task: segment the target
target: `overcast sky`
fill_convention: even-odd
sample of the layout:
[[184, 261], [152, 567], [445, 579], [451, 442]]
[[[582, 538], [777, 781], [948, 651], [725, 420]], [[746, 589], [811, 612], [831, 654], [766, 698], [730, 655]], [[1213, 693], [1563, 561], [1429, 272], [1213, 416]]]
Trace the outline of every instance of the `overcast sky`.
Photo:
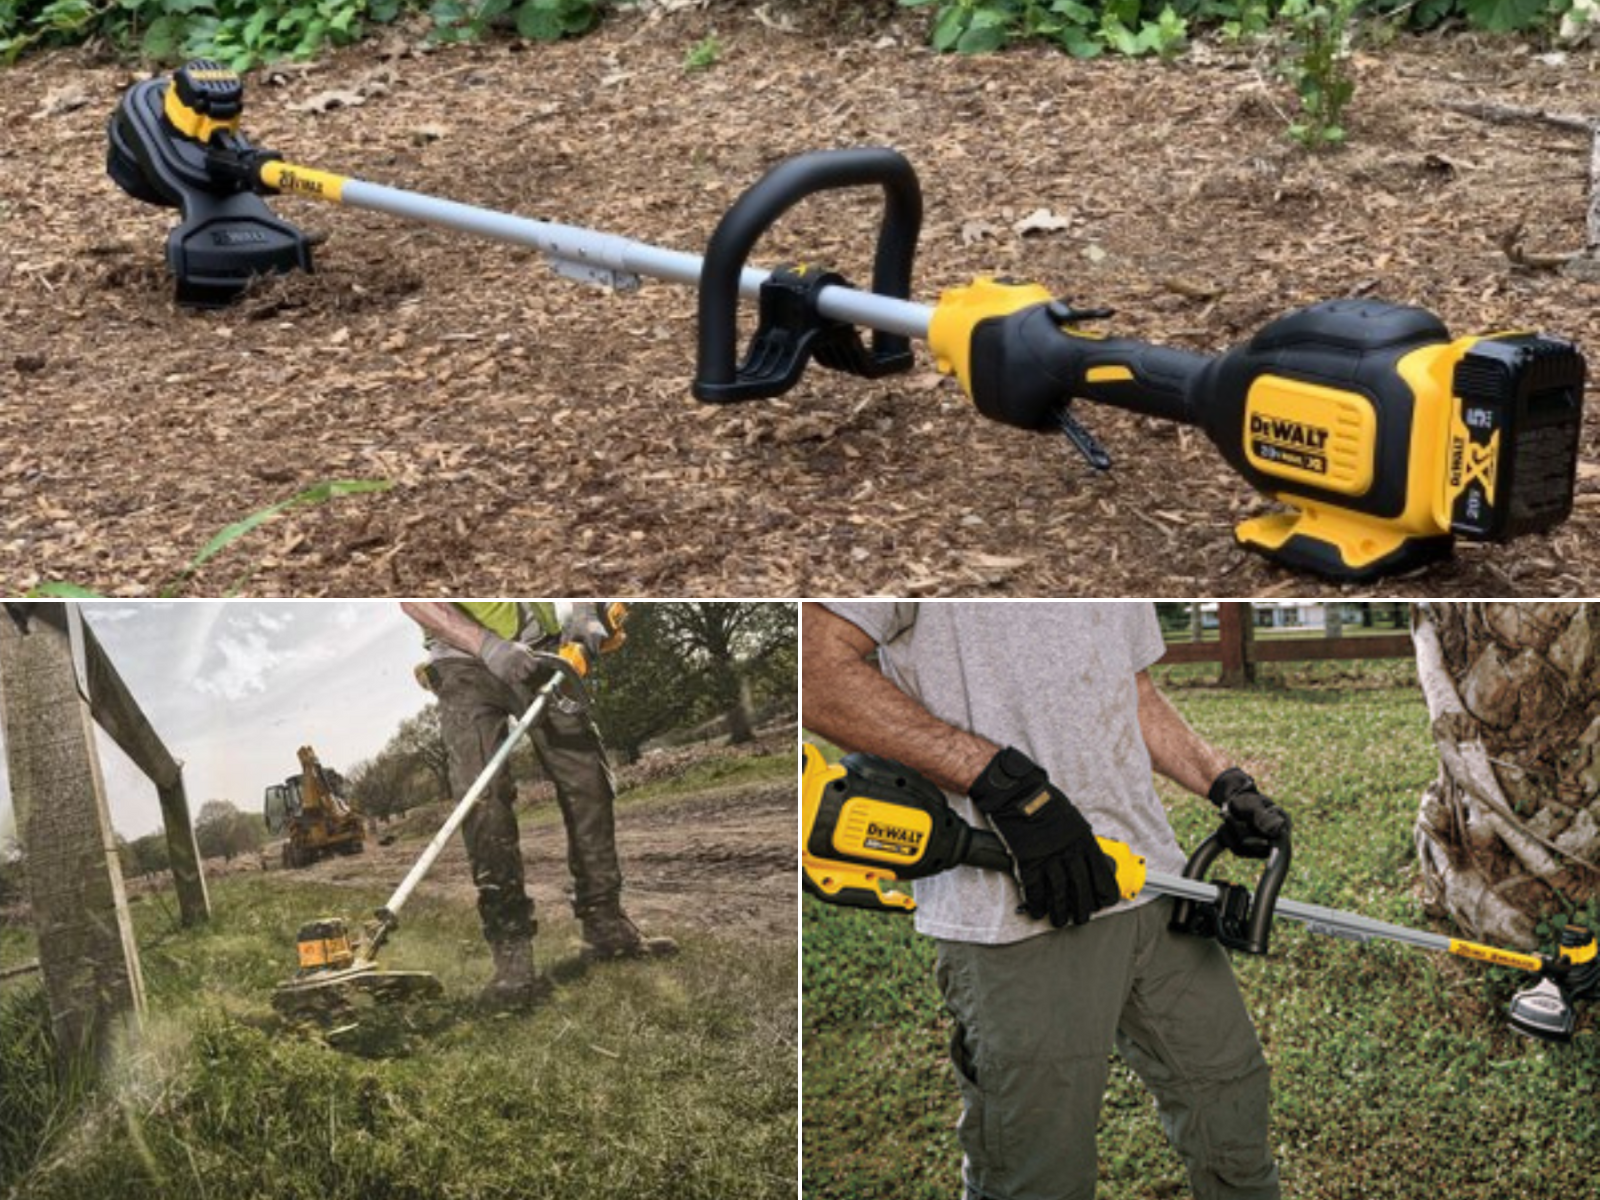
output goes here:
[[[264, 787], [297, 771], [296, 749], [305, 743], [314, 746], [323, 764], [345, 772], [380, 749], [401, 721], [424, 707], [428, 699], [411, 673], [422, 656], [420, 631], [392, 601], [298, 601], [112, 602], [83, 602], [84, 616], [159, 735], [183, 766], [187, 793], [193, 813], [209, 798], [229, 799], [243, 810], [259, 811]], [[98, 739], [114, 827], [130, 840], [163, 827], [153, 786], [103, 733]], [[8, 776], [0, 771], [0, 834], [14, 833]]]

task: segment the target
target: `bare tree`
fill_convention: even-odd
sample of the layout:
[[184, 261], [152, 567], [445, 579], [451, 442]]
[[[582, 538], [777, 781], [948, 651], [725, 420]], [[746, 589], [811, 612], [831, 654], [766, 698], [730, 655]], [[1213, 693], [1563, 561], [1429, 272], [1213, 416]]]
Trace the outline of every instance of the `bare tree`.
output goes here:
[[440, 797], [447, 797], [451, 794], [448, 770], [448, 754], [440, 723], [438, 703], [432, 703], [415, 715], [403, 721], [389, 744], [395, 751], [426, 770], [436, 786], [436, 794]]
[[790, 604], [750, 602], [662, 604], [660, 615], [662, 636], [674, 649], [685, 670], [699, 673], [721, 712], [726, 715], [731, 743], [747, 742], [753, 737], [749, 692], [752, 679], [772, 657], [792, 653], [795, 643], [796, 609]]

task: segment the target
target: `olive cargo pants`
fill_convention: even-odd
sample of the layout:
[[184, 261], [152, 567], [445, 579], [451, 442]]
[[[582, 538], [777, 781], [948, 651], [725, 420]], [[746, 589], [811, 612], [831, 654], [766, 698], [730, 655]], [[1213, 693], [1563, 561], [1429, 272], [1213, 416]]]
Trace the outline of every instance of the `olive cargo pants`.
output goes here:
[[1163, 900], [1002, 946], [939, 941], [937, 979], [955, 1022], [950, 1048], [964, 1105], [959, 1128], [968, 1198], [987, 1200], [1093, 1200], [1097, 1180], [1096, 1131], [1113, 1044], [1154, 1095], [1167, 1136], [1185, 1162], [1196, 1200], [1277, 1200], [1279, 1176], [1268, 1143], [1269, 1071], [1225, 952], [1216, 941], [1168, 931], [1172, 902]]
[[[574, 881], [573, 908], [580, 918], [619, 901], [622, 881], [614, 834], [614, 782], [600, 735], [587, 712], [570, 712], [553, 702], [529, 734], [536, 754], [554, 784], [568, 839], [568, 863]], [[534, 933], [533, 904], [527, 893], [514, 803], [515, 787], [505, 769], [463, 822], [463, 827], [485, 938], [491, 942], [526, 939]], [[431, 664], [454, 799], [462, 797], [504, 740], [511, 722], [525, 711], [514, 694], [477, 659], [443, 659]]]

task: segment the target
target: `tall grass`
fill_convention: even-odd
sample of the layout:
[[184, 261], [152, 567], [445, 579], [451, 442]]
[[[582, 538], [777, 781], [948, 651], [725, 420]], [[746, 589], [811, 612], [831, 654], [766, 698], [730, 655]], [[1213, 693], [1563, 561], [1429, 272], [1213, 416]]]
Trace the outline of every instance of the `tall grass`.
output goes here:
[[267, 1004], [270, 988], [291, 970], [295, 928], [313, 915], [370, 911], [384, 896], [283, 881], [281, 877], [224, 879], [213, 886], [214, 918], [210, 928], [181, 932], [148, 903], [137, 906], [150, 1011], [145, 1035], [87, 1099], [52, 1078], [36, 987], [2, 999], [0, 1189], [21, 1200], [82, 1200], [87, 1197], [248, 1198], [612, 1197], [629, 1194], [687, 1198], [792, 1196], [795, 1176], [795, 964], [793, 946], [688, 935], [676, 960], [579, 968], [568, 949], [577, 929], [568, 919], [543, 922], [536, 948], [543, 966], [565, 981], [552, 1002], [530, 1014], [489, 1018], [469, 1000], [490, 969], [471, 908], [420, 899], [386, 956], [387, 966], [436, 971], [449, 993], [422, 1027], [393, 1023], [382, 1038], [342, 1054], [316, 1033], [284, 1027]]

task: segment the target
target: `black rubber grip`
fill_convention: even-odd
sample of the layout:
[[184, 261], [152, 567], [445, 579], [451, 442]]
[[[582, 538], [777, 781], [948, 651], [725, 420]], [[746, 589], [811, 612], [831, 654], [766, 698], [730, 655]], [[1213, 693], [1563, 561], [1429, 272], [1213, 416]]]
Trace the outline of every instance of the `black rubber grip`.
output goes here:
[[994, 870], [1010, 874], [1013, 870], [1013, 860], [1000, 836], [986, 830], [974, 829], [969, 842], [961, 856], [962, 864], [983, 869]]
[[1185, 424], [1196, 424], [1194, 398], [1202, 374], [1213, 360], [1207, 356], [1129, 339], [1091, 336], [1059, 325], [1058, 305], [1047, 302], [979, 322], [973, 329], [970, 364], [972, 396], [979, 410], [992, 419], [1023, 428], [1041, 430], [1056, 428], [1056, 411], [1068, 400], [1082, 399]]
[[[740, 277], [755, 243], [782, 215], [805, 198], [825, 190], [872, 185], [882, 186], [886, 204], [875, 250], [872, 291], [887, 296], [909, 299], [914, 256], [922, 222], [922, 195], [915, 171], [901, 153], [884, 148], [854, 148], [806, 153], [782, 161], [740, 197], [720, 221], [708, 245], [700, 278], [695, 396], [703, 400], [722, 400], [719, 390], [737, 384], [737, 319]], [[908, 337], [875, 332], [871, 347], [876, 358], [911, 354]]]

